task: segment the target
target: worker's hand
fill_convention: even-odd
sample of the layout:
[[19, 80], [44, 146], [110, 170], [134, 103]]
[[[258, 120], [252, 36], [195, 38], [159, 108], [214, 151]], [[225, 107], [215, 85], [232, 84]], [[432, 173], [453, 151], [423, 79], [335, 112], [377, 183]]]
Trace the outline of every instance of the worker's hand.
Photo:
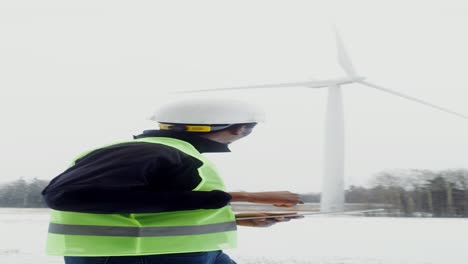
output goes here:
[[[255, 227], [268, 227], [280, 222], [286, 222], [292, 219], [298, 219], [304, 217], [294, 212], [289, 212], [287, 213], [242, 213], [236, 214], [236, 219], [237, 225]], [[248, 217], [261, 217], [264, 216], [278, 216], [273, 218], [263, 218], [247, 219], [243, 220], [239, 218]], [[289, 216], [283, 216], [287, 214]]]
[[297, 204], [305, 204], [300, 198], [298, 194], [287, 191], [278, 191], [276, 192], [263, 192], [249, 193], [250, 199], [249, 197], [248, 202], [266, 204], [270, 204], [281, 207], [291, 207]]

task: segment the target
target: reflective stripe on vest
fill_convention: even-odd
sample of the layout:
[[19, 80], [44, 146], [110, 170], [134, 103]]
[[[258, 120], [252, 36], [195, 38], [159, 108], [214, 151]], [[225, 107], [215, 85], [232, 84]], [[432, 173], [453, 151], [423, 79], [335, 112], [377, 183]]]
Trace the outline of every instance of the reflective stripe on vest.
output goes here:
[[134, 237], [175, 236], [186, 235], [205, 234], [236, 230], [236, 222], [224, 222], [226, 223], [221, 223], [193, 226], [182, 226], [160, 227], [133, 227], [111, 226], [74, 225], [69, 225], [50, 223], [49, 228], [49, 233], [69, 235], [94, 236], [123, 236]]
[[[161, 254], [218, 250], [236, 247], [236, 223], [230, 205], [219, 209], [206, 209], [156, 213], [126, 214], [98, 214], [67, 212], [52, 210], [48, 236], [47, 253], [51, 255], [72, 256], [115, 256]], [[202, 191], [221, 190], [225, 191], [224, 185], [213, 164], [204, 157], [189, 143], [176, 139], [159, 137], [138, 139], [130, 142], [144, 142], [161, 144], [173, 147], [203, 162], [203, 164], [198, 170], [202, 180], [194, 190]], [[78, 159], [91, 152], [89, 151], [81, 155]]]

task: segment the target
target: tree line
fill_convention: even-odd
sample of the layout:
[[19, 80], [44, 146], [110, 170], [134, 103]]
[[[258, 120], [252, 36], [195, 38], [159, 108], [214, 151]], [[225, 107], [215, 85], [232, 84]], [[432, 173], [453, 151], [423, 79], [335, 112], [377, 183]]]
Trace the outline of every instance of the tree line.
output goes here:
[[351, 186], [346, 192], [346, 203], [359, 203], [367, 205], [378, 204], [388, 204], [394, 216], [401, 216], [414, 217], [418, 216], [437, 217], [468, 217], [468, 170], [464, 169], [457, 169], [437, 171], [427, 170], [408, 169], [406, 170], [391, 170], [383, 171], [374, 175], [370, 187]]
[[35, 178], [31, 180], [26, 180], [21, 178], [12, 182], [7, 183], [0, 185], [0, 207], [30, 208], [36, 208], [47, 207], [42, 198], [41, 191], [47, 186], [49, 181]]
[[[377, 205], [385, 207], [391, 216], [397, 216], [416, 217], [420, 216], [431, 217], [468, 217], [468, 170], [462, 169], [443, 170], [439, 171], [411, 169], [399, 169], [379, 172], [373, 176], [369, 187], [357, 186], [350, 186], [346, 191], [346, 203], [360, 205], [367, 208], [371, 208]], [[40, 192], [47, 186], [48, 181], [35, 178], [31, 180], [20, 179], [0, 185], [0, 207], [14, 207], [27, 208], [46, 207]], [[320, 202], [320, 193], [315, 194], [309, 194], [307, 202]]]

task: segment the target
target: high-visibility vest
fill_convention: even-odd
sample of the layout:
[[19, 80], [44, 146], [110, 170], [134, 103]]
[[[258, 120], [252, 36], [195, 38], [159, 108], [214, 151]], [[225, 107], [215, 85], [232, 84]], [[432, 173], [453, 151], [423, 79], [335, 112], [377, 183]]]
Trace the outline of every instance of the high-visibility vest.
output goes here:
[[[69, 212], [52, 210], [47, 242], [47, 251], [48, 255], [71, 256], [114, 256], [137, 255], [164, 254], [190, 252], [199, 252], [228, 249], [236, 247], [236, 226], [235, 217], [229, 205], [218, 209], [203, 209], [156, 213], [118, 214], [102, 214]], [[138, 139], [131, 142], [144, 142], [161, 144], [173, 147], [203, 162], [202, 166], [198, 170], [202, 182], [193, 191], [225, 190], [225, 187], [213, 164], [200, 154], [193, 146], [186, 142], [172, 138], [156, 137]], [[79, 157], [86, 155], [89, 151]]]

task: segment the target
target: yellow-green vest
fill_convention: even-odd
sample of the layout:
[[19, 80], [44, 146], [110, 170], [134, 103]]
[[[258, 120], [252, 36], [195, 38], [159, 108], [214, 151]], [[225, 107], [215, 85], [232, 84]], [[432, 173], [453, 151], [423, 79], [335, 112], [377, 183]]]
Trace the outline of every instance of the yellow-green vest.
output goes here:
[[[235, 217], [229, 205], [219, 209], [204, 209], [157, 213], [117, 214], [99, 214], [68, 212], [52, 210], [47, 243], [47, 251], [48, 255], [73, 256], [110, 256], [143, 255], [211, 251], [232, 248], [236, 247], [236, 226]], [[212, 163], [205, 158], [189, 143], [176, 139], [160, 137], [152, 137], [135, 140], [131, 142], [144, 142], [161, 144], [173, 147], [204, 162], [198, 170], [201, 180], [200, 184], [193, 190], [198, 191], [225, 190], [225, 186]], [[89, 151], [79, 157], [86, 155]]]

